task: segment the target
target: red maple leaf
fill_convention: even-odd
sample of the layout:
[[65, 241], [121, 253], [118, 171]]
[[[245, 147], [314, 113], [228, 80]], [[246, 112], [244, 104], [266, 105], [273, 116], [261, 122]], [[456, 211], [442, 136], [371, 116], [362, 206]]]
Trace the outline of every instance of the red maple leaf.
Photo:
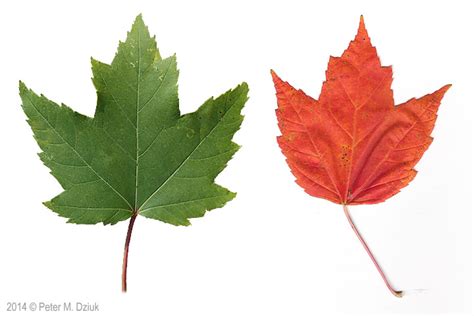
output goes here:
[[282, 135], [278, 137], [278, 143], [297, 182], [308, 194], [343, 205], [344, 211], [352, 227], [380, 273], [390, 291], [397, 296], [401, 296], [402, 292], [393, 289], [353, 222], [348, 211], [347, 205], [368, 204], [380, 203], [393, 196], [412, 181], [416, 174], [414, 167], [432, 142], [431, 133], [436, 120], [438, 108], [445, 92], [450, 88], [449, 84], [431, 94], [426, 95], [418, 99], [413, 98], [395, 107], [391, 88], [392, 78], [392, 67], [381, 66], [375, 47], [372, 46], [362, 16], [357, 35], [340, 57], [330, 57], [328, 67], [319, 100], [314, 99], [283, 81], [272, 70], [272, 75], [276, 90], [278, 106], [276, 111], [278, 122]]

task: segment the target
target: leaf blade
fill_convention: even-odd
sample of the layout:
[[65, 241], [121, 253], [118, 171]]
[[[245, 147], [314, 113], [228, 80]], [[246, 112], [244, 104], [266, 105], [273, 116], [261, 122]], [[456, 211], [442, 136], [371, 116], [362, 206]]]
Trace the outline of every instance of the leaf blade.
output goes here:
[[[391, 89], [392, 77], [391, 67], [381, 66], [375, 47], [371, 43], [362, 17], [357, 34], [341, 57], [330, 57], [324, 83], [318, 100], [314, 99], [282, 80], [272, 71], [273, 80], [277, 94], [277, 117], [282, 135], [278, 137], [278, 143], [297, 182], [308, 194], [326, 199], [339, 204], [372, 204], [382, 202], [396, 194], [416, 176], [414, 168], [431, 142], [430, 134], [434, 126], [437, 110], [448, 85], [433, 93], [418, 99], [413, 99], [400, 106], [395, 106]], [[418, 119], [425, 113], [412, 114], [421, 105], [425, 104], [431, 102], [427, 111], [431, 116], [422, 120]], [[415, 134], [413, 127], [423, 124], [422, 131], [408, 141], [401, 139]], [[398, 145], [402, 145], [407, 150], [397, 150]], [[398, 164], [394, 166], [394, 159], [399, 160]], [[404, 137], [402, 130], [407, 131]]]
[[[213, 182], [215, 178], [225, 167], [239, 147], [231, 139], [242, 121], [240, 113], [247, 99], [248, 86], [243, 84], [223, 95], [239, 93], [238, 106], [234, 106], [233, 126], [226, 128], [228, 135], [220, 135], [221, 141], [208, 146], [207, 142], [200, 142], [199, 135], [213, 123], [210, 117], [226, 107], [220, 103], [222, 96], [205, 104], [195, 113], [180, 116], [177, 83], [179, 74], [175, 55], [162, 59], [156, 44], [155, 37], [151, 37], [140, 15], [136, 19], [125, 41], [120, 43], [117, 53], [110, 65], [91, 59], [94, 85], [97, 91], [97, 106], [94, 118], [85, 117], [64, 106], [60, 106], [33, 92], [20, 83], [20, 93], [24, 108], [42, 151], [40, 158], [64, 188], [64, 192], [44, 204], [59, 215], [68, 218], [70, 223], [93, 224], [97, 223], [114, 224], [129, 217], [146, 207], [148, 217], [162, 220], [175, 225], [189, 225], [189, 219], [205, 215], [205, 211], [222, 206], [236, 195]], [[26, 93], [42, 101], [40, 108], [58, 112], [58, 124], [66, 129], [64, 135], [72, 139], [67, 145], [65, 141], [52, 140], [34, 126], [39, 115], [33, 116], [31, 104], [27, 102]], [[169, 163], [183, 155], [194, 156], [205, 146], [201, 163], [192, 164], [185, 158], [176, 167]], [[200, 165], [206, 166], [206, 173], [201, 177], [192, 176], [193, 168]], [[145, 200], [151, 197], [151, 188], [157, 189], [163, 183], [163, 188], [145, 205]], [[196, 113], [209, 120], [199, 125]], [[71, 159], [71, 153], [80, 154], [78, 160]], [[73, 148], [78, 141], [81, 151]], [[92, 169], [100, 166], [99, 172]], [[166, 182], [159, 182], [164, 177]], [[208, 109], [209, 113], [202, 115]]]

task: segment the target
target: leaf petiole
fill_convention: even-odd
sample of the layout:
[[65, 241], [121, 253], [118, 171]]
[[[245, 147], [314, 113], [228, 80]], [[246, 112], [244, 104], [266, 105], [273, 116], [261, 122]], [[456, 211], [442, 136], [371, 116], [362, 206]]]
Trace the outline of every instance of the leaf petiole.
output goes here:
[[351, 226], [351, 227], [357, 236], [359, 240], [368, 254], [378, 271], [387, 287], [394, 296], [401, 298], [403, 295], [403, 291], [398, 291], [394, 289], [388, 280], [380, 266], [369, 248], [367, 244], [359, 232], [352, 219], [349, 212], [348, 208], [346, 204], [343, 204], [343, 207], [345, 215]]
[[129, 224], [126, 238], [125, 242], [123, 259], [122, 274], [122, 292], [127, 292], [127, 274], [128, 258], [129, 248], [133, 227], [138, 213], [136, 210], [131, 216]]

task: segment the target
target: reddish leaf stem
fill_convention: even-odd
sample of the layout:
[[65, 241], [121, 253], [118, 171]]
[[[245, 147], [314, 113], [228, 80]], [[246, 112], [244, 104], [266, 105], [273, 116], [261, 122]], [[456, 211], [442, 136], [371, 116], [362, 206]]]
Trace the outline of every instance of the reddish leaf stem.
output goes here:
[[403, 293], [403, 291], [398, 291], [394, 289], [388, 280], [380, 266], [369, 248], [367, 244], [359, 232], [357, 228], [350, 215], [347, 205], [343, 205], [344, 212], [353, 230], [366, 251], [377, 269], [381, 276], [387, 287], [394, 296], [398, 297], [402, 297]]
[[136, 218], [138, 214], [137, 212], [134, 212], [130, 219], [124, 249], [123, 261], [122, 272], [122, 292], [127, 292], [127, 273], [128, 259], [129, 247], [133, 228]]

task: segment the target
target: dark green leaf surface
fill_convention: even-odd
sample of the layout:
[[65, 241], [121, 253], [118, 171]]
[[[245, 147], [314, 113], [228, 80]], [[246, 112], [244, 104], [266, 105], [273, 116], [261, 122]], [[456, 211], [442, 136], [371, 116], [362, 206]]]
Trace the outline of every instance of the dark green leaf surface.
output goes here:
[[41, 150], [40, 158], [65, 190], [45, 205], [71, 222], [81, 224], [113, 224], [131, 217], [135, 211], [140, 215], [176, 225], [190, 225], [189, 219], [203, 216], [206, 211], [220, 207], [235, 197], [234, 193], [214, 183], [214, 179], [225, 167], [239, 146], [232, 142], [233, 135], [239, 129], [243, 118], [240, 113], [247, 99], [248, 88], [245, 82], [217, 98], [208, 100], [195, 112], [180, 116], [177, 85], [178, 73], [175, 56], [162, 59], [156, 46], [155, 38], [151, 36], [139, 15], [124, 43], [120, 43], [117, 54], [110, 65], [92, 59], [93, 81], [97, 91], [97, 106], [94, 119], [75, 112], [65, 105], [60, 106], [44, 97], [36, 94], [20, 82], [20, 93], [22, 105]]

